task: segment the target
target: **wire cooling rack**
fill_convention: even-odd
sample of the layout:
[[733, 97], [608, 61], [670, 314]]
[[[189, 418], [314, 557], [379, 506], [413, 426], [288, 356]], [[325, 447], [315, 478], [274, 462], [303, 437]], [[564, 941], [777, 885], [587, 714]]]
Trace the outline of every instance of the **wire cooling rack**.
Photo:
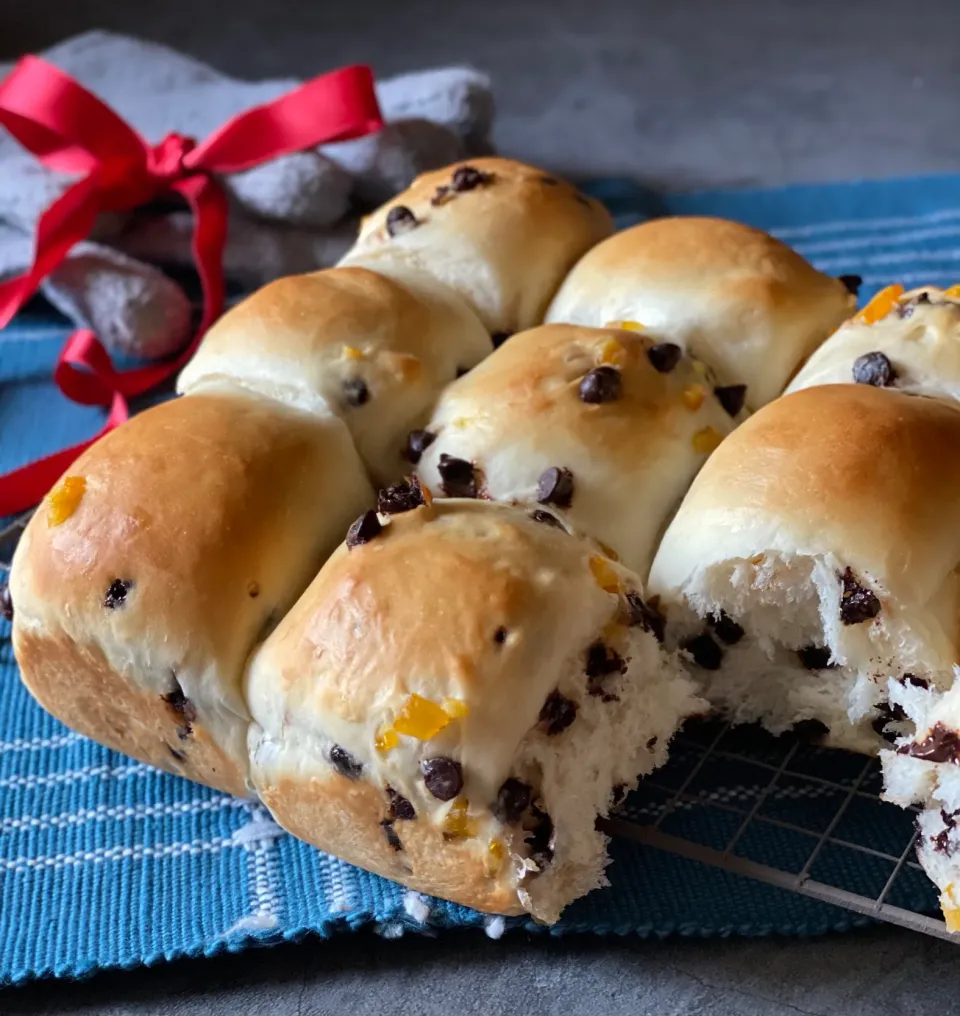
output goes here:
[[604, 824], [605, 832], [852, 910], [857, 913], [960, 944], [960, 935], [950, 934], [939, 915], [937, 891], [919, 866], [915, 854], [917, 808], [906, 810], [880, 800], [881, 778], [878, 759], [812, 745], [792, 735], [776, 738], [753, 726], [732, 728], [718, 721], [692, 721], [674, 739], [669, 764], [649, 777]]

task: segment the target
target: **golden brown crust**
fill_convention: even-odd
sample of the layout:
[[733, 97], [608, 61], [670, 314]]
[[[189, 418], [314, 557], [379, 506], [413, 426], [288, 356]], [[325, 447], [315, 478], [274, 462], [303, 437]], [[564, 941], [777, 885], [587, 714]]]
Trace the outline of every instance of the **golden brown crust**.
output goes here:
[[[57, 526], [48, 525], [49, 503], [42, 504], [23, 535], [12, 567], [11, 588], [15, 605], [14, 640], [24, 679], [51, 712], [99, 740], [114, 745], [117, 736], [111, 725], [111, 698], [128, 718], [142, 712], [142, 725], [129, 733], [127, 750], [151, 761], [163, 760], [170, 727], [162, 695], [186, 695], [188, 712], [197, 710], [196, 740], [203, 743], [207, 727], [220, 747], [202, 747], [190, 757], [192, 778], [232, 791], [237, 787], [236, 772], [246, 768], [246, 711], [239, 685], [244, 661], [263, 629], [279, 618], [372, 495], [346, 432], [337, 421], [322, 422], [244, 393], [224, 392], [178, 398], [142, 413], [95, 444], [72, 465], [68, 474], [85, 479], [85, 490], [74, 512]], [[126, 585], [118, 601], [108, 593], [118, 579]], [[150, 729], [161, 739], [153, 749], [146, 746]], [[234, 760], [225, 773], [220, 751]]]
[[354, 865], [395, 880], [412, 889], [444, 898], [488, 913], [515, 915], [525, 912], [509, 880], [508, 859], [504, 860], [498, 874], [488, 875], [481, 845], [474, 840], [451, 840], [426, 820], [396, 821], [393, 828], [404, 849], [396, 851], [389, 844], [380, 822], [388, 816], [388, 803], [375, 786], [333, 773], [327, 778], [281, 778], [275, 782], [259, 782], [258, 789], [261, 799], [281, 825], [299, 838]]
[[546, 320], [601, 325], [617, 319], [634, 319], [684, 345], [716, 370], [725, 384], [747, 383], [747, 402], [753, 409], [777, 396], [804, 358], [855, 310], [856, 299], [840, 281], [819, 272], [791, 248], [766, 233], [735, 222], [707, 217], [668, 217], [647, 222], [615, 234], [588, 252], [571, 272], [550, 307]]
[[[612, 219], [602, 205], [551, 174], [512, 160], [491, 157], [472, 159], [418, 177], [408, 189], [365, 219], [356, 246], [344, 257], [344, 264], [357, 259], [378, 271], [391, 260], [402, 261], [422, 269], [461, 294], [473, 306], [491, 332], [508, 334], [539, 323], [554, 292], [567, 272], [586, 250], [613, 231]], [[450, 189], [457, 170], [468, 166], [491, 177], [488, 181], [461, 193]], [[398, 207], [410, 209], [417, 221], [416, 227], [391, 236], [387, 227], [387, 216]]]
[[162, 769], [236, 796], [247, 796], [246, 768], [220, 750], [203, 723], [192, 721], [188, 736], [180, 737], [183, 721], [161, 696], [136, 686], [132, 681], [112, 668], [99, 645], [79, 644], [61, 631], [45, 637], [15, 626], [12, 643], [25, 685], [40, 705], [72, 729], [112, 749]]

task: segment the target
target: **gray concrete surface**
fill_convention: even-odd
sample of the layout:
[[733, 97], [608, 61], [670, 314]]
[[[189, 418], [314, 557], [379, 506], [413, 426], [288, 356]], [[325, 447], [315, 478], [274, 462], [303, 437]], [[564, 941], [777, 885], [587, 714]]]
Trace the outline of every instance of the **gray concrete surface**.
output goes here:
[[[960, 90], [960, 7], [955, 0], [803, 0], [446, 0], [339, 0], [233, 0], [219, 8], [199, 0], [147, 4], [117, 0], [47, 0], [42, 5], [0, 0], [0, 60], [94, 26], [133, 32], [184, 48], [239, 76], [310, 74], [348, 60], [370, 61], [382, 75], [443, 62], [469, 61], [494, 75], [499, 106], [497, 141], [504, 152], [576, 175], [616, 171], [676, 189], [956, 170], [960, 165], [957, 113]], [[960, 952], [955, 946], [889, 928], [818, 940], [696, 941], [487, 940], [478, 934], [384, 941], [368, 935], [96, 977], [86, 984], [41, 984], [0, 993], [0, 1013], [186, 1016], [190, 1014], [434, 1014], [659, 1014], [861, 1016], [940, 1016], [957, 1010]]]

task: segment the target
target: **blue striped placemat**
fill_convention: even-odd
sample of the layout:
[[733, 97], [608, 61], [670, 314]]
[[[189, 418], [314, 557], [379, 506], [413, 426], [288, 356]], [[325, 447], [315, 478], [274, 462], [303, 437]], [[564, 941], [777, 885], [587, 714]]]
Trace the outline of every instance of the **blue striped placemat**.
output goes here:
[[[69, 976], [298, 938], [306, 934], [329, 935], [373, 923], [388, 937], [410, 929], [433, 934], [446, 927], [474, 926], [499, 935], [506, 925], [459, 906], [421, 898], [282, 835], [262, 810], [131, 761], [73, 734], [33, 704], [17, 679], [6, 623], [0, 620], [0, 982], [18, 982], [44, 975]], [[596, 180], [587, 189], [608, 203], [622, 227], [656, 214], [710, 214], [738, 219], [774, 232], [832, 274], [857, 273], [864, 277], [864, 298], [888, 282], [950, 284], [960, 278], [960, 177], [952, 176], [661, 197], [624, 180]], [[575, 903], [551, 933], [728, 935], [807, 934], [846, 929], [865, 922], [839, 909], [626, 842], [613, 844], [612, 886]], [[67, 327], [42, 308], [25, 314], [0, 335], [0, 471], [96, 431], [100, 411], [72, 405], [56, 395], [48, 374]], [[718, 799], [749, 801], [759, 788], [741, 772], [718, 766], [705, 775]], [[919, 879], [899, 905], [934, 908], [934, 893]], [[686, 834], [709, 843], [714, 817], [686, 815]], [[772, 864], [791, 850], [781, 837], [756, 844], [757, 855]], [[873, 874], [853, 866], [842, 873], [848, 889], [866, 891]], [[827, 796], [802, 803], [807, 814], [832, 814], [836, 803]], [[657, 804], [642, 792], [627, 804], [639, 818]], [[689, 760], [680, 748], [665, 778]], [[881, 841], [892, 832], [880, 827], [869, 832]]]

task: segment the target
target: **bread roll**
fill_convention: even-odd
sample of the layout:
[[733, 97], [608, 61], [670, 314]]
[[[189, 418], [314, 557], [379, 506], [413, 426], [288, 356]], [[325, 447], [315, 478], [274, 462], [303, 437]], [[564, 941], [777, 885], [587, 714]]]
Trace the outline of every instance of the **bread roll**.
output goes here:
[[426, 502], [418, 487], [406, 486], [381, 495], [380, 505], [395, 514], [366, 515], [251, 661], [246, 691], [255, 724], [251, 729], [252, 772], [259, 794], [278, 822], [300, 838], [353, 863], [413, 888], [492, 913], [529, 913], [551, 923], [566, 903], [604, 882], [605, 837], [594, 828], [595, 817], [608, 811], [617, 785], [629, 786], [664, 760], [671, 735], [684, 717], [702, 707], [676, 663], [661, 651], [654, 636], [658, 617], [640, 598], [639, 579], [600, 554], [594, 544], [532, 518], [529, 510], [464, 500]]
[[927, 286], [904, 294], [902, 286], [892, 286], [880, 292], [866, 308], [839, 328], [811, 357], [791, 383], [788, 392], [825, 384], [856, 383], [892, 388], [914, 394], [960, 400], [960, 293]]
[[402, 475], [401, 451], [408, 431], [424, 421], [443, 387], [484, 358], [493, 348], [485, 328], [464, 303], [427, 278], [399, 272], [397, 280], [357, 267], [335, 269], [281, 279], [262, 288], [226, 314], [206, 335], [197, 353], [179, 377], [178, 391], [187, 394], [227, 379], [251, 390], [322, 416], [339, 415], [349, 427], [365, 465], [377, 483], [384, 484]]
[[75, 730], [125, 754], [235, 795], [248, 793], [246, 740], [248, 716], [241, 688], [242, 669], [250, 651], [304, 589], [349, 522], [372, 495], [344, 426], [336, 419], [319, 419], [250, 394], [223, 389], [164, 403], [133, 418], [81, 455], [31, 520], [15, 553], [10, 580], [14, 606], [13, 645], [25, 684], [43, 707]]
[[802, 390], [770, 403], [727, 438], [701, 471], [663, 538], [651, 570], [650, 587], [667, 609], [667, 628], [705, 682], [707, 698], [738, 722], [758, 720], [777, 733], [802, 720], [816, 720], [829, 727], [829, 743], [858, 750], [875, 751], [891, 717], [885, 707], [887, 678], [912, 674], [936, 686], [949, 686], [960, 651], [960, 460], [960, 406], [863, 385], [834, 385]]
[[948, 692], [940, 692], [912, 675], [902, 682], [890, 682], [890, 709], [911, 731], [897, 739], [896, 746], [881, 751], [884, 790], [883, 798], [906, 808], [916, 804], [923, 809], [918, 819], [919, 837], [916, 844], [917, 857], [925, 871], [941, 892], [940, 902], [947, 929], [960, 932], [960, 753], [960, 682], [955, 682]]
[[548, 310], [546, 321], [601, 326], [624, 320], [637, 322], [676, 342], [714, 369], [722, 385], [746, 385], [746, 405], [753, 411], [779, 395], [802, 361], [855, 310], [856, 300], [845, 283], [820, 273], [789, 247], [765, 233], [741, 224], [713, 218], [674, 217], [654, 220], [616, 234], [587, 253], [567, 277]]
[[567, 272], [585, 251], [612, 232], [613, 222], [603, 206], [552, 175], [515, 161], [492, 157], [474, 159], [419, 176], [410, 187], [364, 220], [356, 243], [340, 263], [363, 265], [385, 274], [412, 268], [438, 280], [460, 296], [475, 310], [491, 334], [500, 338], [540, 323], [550, 300]]
[[563, 515], [573, 526], [610, 546], [628, 567], [646, 576], [657, 538], [708, 454], [734, 426], [734, 419], [713, 394], [707, 373], [674, 345], [658, 344], [656, 336], [622, 330], [553, 325], [518, 333], [469, 374], [445, 390], [424, 435], [415, 435], [413, 457], [419, 442], [431, 441], [419, 459], [419, 474], [434, 493], [537, 503]]

